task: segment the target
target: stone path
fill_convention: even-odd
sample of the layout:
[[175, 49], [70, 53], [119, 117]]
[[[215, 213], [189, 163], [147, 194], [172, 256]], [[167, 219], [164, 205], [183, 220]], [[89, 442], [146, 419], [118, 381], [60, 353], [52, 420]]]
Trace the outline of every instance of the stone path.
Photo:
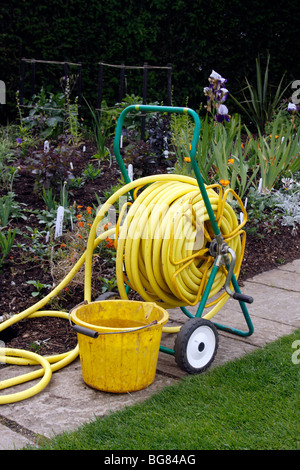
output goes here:
[[[143, 390], [125, 394], [114, 394], [97, 391], [87, 386], [82, 379], [80, 362], [79, 358], [67, 367], [53, 374], [52, 378], [48, 386], [38, 394], [27, 400], [6, 405], [0, 405], [0, 450], [20, 449], [29, 442], [33, 444], [36, 435], [48, 437], [66, 430], [74, 430], [82, 424], [94, 418], [146, 399], [164, 387], [172, 384], [186, 375], [176, 364], [173, 356], [160, 352], [155, 380], [150, 386]], [[293, 262], [256, 276], [246, 281], [241, 288], [242, 292], [253, 297], [254, 301], [248, 308], [255, 332], [249, 337], [240, 337], [219, 330], [219, 348], [212, 367], [240, 357], [275, 340], [281, 336], [287, 335], [300, 327], [300, 259]], [[243, 330], [247, 328], [238, 302], [230, 299], [212, 321]], [[188, 320], [179, 308], [170, 311], [170, 319], [179, 324]], [[0, 371], [1, 380], [15, 375], [20, 367], [10, 366]], [[163, 335], [162, 343], [173, 348], [175, 335]], [[29, 384], [24, 384], [17, 389], [27, 388]], [[1, 393], [12, 393], [12, 389]]]

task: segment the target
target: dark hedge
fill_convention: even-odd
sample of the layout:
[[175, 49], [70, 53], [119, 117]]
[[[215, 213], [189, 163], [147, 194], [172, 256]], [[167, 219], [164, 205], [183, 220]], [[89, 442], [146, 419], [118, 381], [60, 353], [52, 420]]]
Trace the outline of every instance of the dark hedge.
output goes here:
[[[98, 62], [102, 61], [112, 64], [142, 65], [146, 62], [151, 65], [162, 66], [172, 63], [173, 100], [176, 105], [185, 105], [188, 96], [190, 106], [197, 108], [203, 99], [203, 87], [207, 85], [207, 78], [213, 69], [228, 79], [227, 85], [231, 92], [237, 94], [243, 84], [245, 74], [251, 80], [255, 80], [255, 60], [259, 53], [265, 59], [269, 50], [271, 56], [270, 71], [270, 81], [276, 85], [286, 70], [286, 81], [299, 79], [299, 49], [297, 39], [298, 34], [299, 10], [296, 1], [257, 1], [246, 2], [220, 0], [216, 2], [200, 0], [88, 0], [51, 0], [3, 0], [0, 7], [0, 43], [1, 65], [0, 80], [5, 81], [7, 93], [7, 104], [1, 107], [1, 121], [14, 117], [15, 107], [15, 93], [20, 83], [20, 61], [21, 57], [49, 60], [82, 62], [82, 91], [87, 98], [95, 107], [97, 98]], [[167, 72], [163, 70], [149, 72], [148, 83], [148, 101], [166, 100]], [[59, 79], [64, 72], [55, 65], [37, 65], [37, 84], [59, 90]], [[113, 103], [118, 100], [119, 69], [105, 70], [104, 83], [104, 98]], [[127, 71], [127, 93], [142, 96], [142, 71]], [[26, 76], [26, 93], [30, 94], [30, 68]]]

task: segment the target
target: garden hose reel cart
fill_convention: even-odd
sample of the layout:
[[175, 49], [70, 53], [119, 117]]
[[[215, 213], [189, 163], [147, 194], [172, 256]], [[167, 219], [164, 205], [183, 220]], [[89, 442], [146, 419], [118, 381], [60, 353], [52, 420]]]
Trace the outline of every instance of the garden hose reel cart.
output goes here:
[[[173, 261], [173, 265], [180, 265], [179, 269], [173, 277], [186, 268], [190, 271], [191, 266], [201, 272], [201, 263], [203, 259], [210, 260], [210, 266], [202, 269], [206, 270], [202, 277], [201, 295], [196, 296], [198, 303], [196, 314], [192, 314], [188, 309], [187, 305], [196, 305], [192, 302], [179, 302], [178, 305], [189, 320], [182, 326], [174, 329], [166, 327], [162, 331], [177, 332], [174, 350], [161, 345], [160, 350], [168, 354], [175, 355], [175, 359], [180, 368], [190, 373], [199, 373], [205, 370], [210, 365], [214, 358], [218, 347], [218, 338], [217, 329], [223, 330], [239, 336], [250, 336], [254, 330], [246, 305], [253, 302], [253, 298], [241, 293], [237, 280], [238, 272], [235, 268], [237, 264], [241, 265], [245, 241], [245, 233], [241, 230], [246, 221], [247, 215], [241, 199], [231, 190], [225, 191], [223, 197], [221, 185], [205, 185], [196, 161], [196, 152], [201, 126], [198, 114], [190, 108], [162, 106], [132, 105], [124, 109], [118, 119], [114, 141], [114, 153], [122, 174], [127, 185], [132, 183], [120, 153], [120, 142], [124, 120], [128, 113], [132, 112], [173, 113], [186, 114], [192, 117], [194, 122], [194, 130], [190, 152], [190, 161], [196, 178], [193, 183], [197, 188], [197, 196], [192, 190], [184, 199], [190, 201], [195, 198], [201, 201], [203, 215], [203, 205], [207, 220], [202, 224], [197, 221], [196, 209], [191, 209], [192, 224], [196, 232], [204, 229], [205, 237], [205, 245], [195, 253], [190, 254], [182, 263]], [[248, 329], [244, 331], [213, 322], [210, 320], [230, 297], [238, 301]], [[221, 281], [223, 292], [217, 304], [208, 314], [204, 315], [204, 309], [208, 307], [207, 301], [221, 270]], [[145, 187], [150, 186], [157, 181], [168, 181], [177, 180], [183, 185], [190, 182], [191, 178], [175, 175], [153, 175], [152, 179], [142, 178], [138, 181], [145, 181]], [[239, 225], [226, 200], [229, 193], [233, 193], [239, 204], [244, 214], [244, 221]], [[222, 234], [224, 213], [229, 213], [233, 226]], [[123, 295], [119, 290], [121, 298], [126, 297], [132, 286], [129, 278], [125, 290], [121, 288]], [[164, 196], [164, 189], [158, 190], [156, 201], [162, 200]], [[132, 189], [130, 193], [133, 200], [137, 198]], [[238, 246], [239, 256], [238, 260], [234, 247]], [[164, 305], [161, 298], [157, 298], [158, 305]], [[240, 246], [240, 238], [243, 233], [243, 238]], [[219, 190], [219, 194], [215, 193], [215, 188]], [[177, 292], [181, 289], [177, 285]], [[122, 260], [126, 256], [122, 254]], [[215, 202], [217, 198], [217, 209]], [[217, 283], [219, 289], [221, 285]]]
[[[131, 289], [139, 293], [144, 302], [151, 302], [166, 310], [179, 307], [189, 319], [181, 326], [170, 327], [166, 324], [162, 329], [163, 333], [176, 333], [175, 348], [171, 349], [159, 344], [159, 348], [162, 352], [175, 356], [175, 360], [180, 368], [190, 374], [203, 372], [213, 362], [218, 346], [218, 329], [242, 336], [250, 336], [254, 330], [246, 305], [252, 302], [252, 298], [241, 293], [237, 280], [242, 261], [245, 244], [245, 233], [242, 229], [247, 219], [247, 213], [240, 198], [230, 189], [223, 191], [221, 184], [205, 185], [195, 158], [200, 132], [200, 119], [194, 111], [188, 108], [160, 106], [132, 105], [123, 110], [118, 120], [114, 142], [114, 152], [126, 184], [115, 192], [99, 209], [90, 230], [86, 250], [62, 281], [38, 302], [0, 324], [0, 332], [21, 320], [40, 317], [60, 317], [70, 321], [70, 313], [44, 309], [50, 301], [62, 291], [85, 263], [84, 302], [93, 305], [91, 291], [93, 256], [94, 249], [109, 237], [115, 236], [117, 286], [121, 299], [126, 300]], [[120, 153], [120, 140], [124, 119], [128, 113], [137, 111], [188, 114], [193, 118], [195, 126], [190, 153], [191, 164], [196, 178], [183, 175], [169, 174], [150, 175], [131, 182]], [[39, 382], [28, 389], [14, 393], [0, 396], [0, 405], [12, 403], [26, 399], [38, 393], [48, 385], [53, 373], [74, 361], [79, 356], [79, 344], [74, 349], [65, 353], [44, 357], [32, 352], [0, 347], [0, 361], [17, 365], [41, 365], [42, 367], [21, 375], [0, 381], [0, 390], [40, 378]], [[213, 322], [212, 319], [230, 297], [239, 302], [248, 330], [244, 331]], [[126, 193], [132, 200], [123, 204], [116, 226], [103, 231], [99, 234], [97, 230], [110, 208]], [[226, 200], [229, 194], [236, 199], [244, 216], [243, 221], [239, 224], [233, 209]], [[138, 237], [139, 227], [149, 228], [149, 221], [155, 225], [154, 236]], [[194, 244], [199, 234], [203, 235], [203, 245]], [[196, 314], [191, 313], [187, 306], [196, 306]], [[94, 331], [90, 330], [82, 334], [94, 335]], [[208, 313], [203, 312], [211, 307]], [[126, 207], [130, 207], [126, 215]]]

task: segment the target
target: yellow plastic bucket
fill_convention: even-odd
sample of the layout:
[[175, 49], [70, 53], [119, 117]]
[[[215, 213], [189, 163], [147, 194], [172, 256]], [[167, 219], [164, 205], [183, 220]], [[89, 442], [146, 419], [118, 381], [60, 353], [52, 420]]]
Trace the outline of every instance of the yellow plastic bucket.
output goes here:
[[[83, 379], [87, 385], [99, 390], [116, 393], [122, 393], [139, 390], [147, 387], [154, 381], [163, 326], [168, 320], [168, 313], [162, 308], [153, 303], [124, 300], [108, 300], [83, 304], [74, 308], [70, 314], [70, 319], [77, 327], [80, 358]], [[80, 333], [85, 329], [90, 330], [92, 337]]]

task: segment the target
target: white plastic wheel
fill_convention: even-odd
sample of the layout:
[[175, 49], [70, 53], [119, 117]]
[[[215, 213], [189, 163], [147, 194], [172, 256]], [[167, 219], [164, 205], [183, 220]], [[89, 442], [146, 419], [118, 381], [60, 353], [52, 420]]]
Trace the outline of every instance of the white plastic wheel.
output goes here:
[[216, 327], [210, 321], [199, 318], [194, 318], [185, 323], [177, 335], [175, 343], [175, 359], [180, 368], [191, 374], [200, 373], [207, 369], [213, 361], [217, 351], [218, 345], [218, 335]]

